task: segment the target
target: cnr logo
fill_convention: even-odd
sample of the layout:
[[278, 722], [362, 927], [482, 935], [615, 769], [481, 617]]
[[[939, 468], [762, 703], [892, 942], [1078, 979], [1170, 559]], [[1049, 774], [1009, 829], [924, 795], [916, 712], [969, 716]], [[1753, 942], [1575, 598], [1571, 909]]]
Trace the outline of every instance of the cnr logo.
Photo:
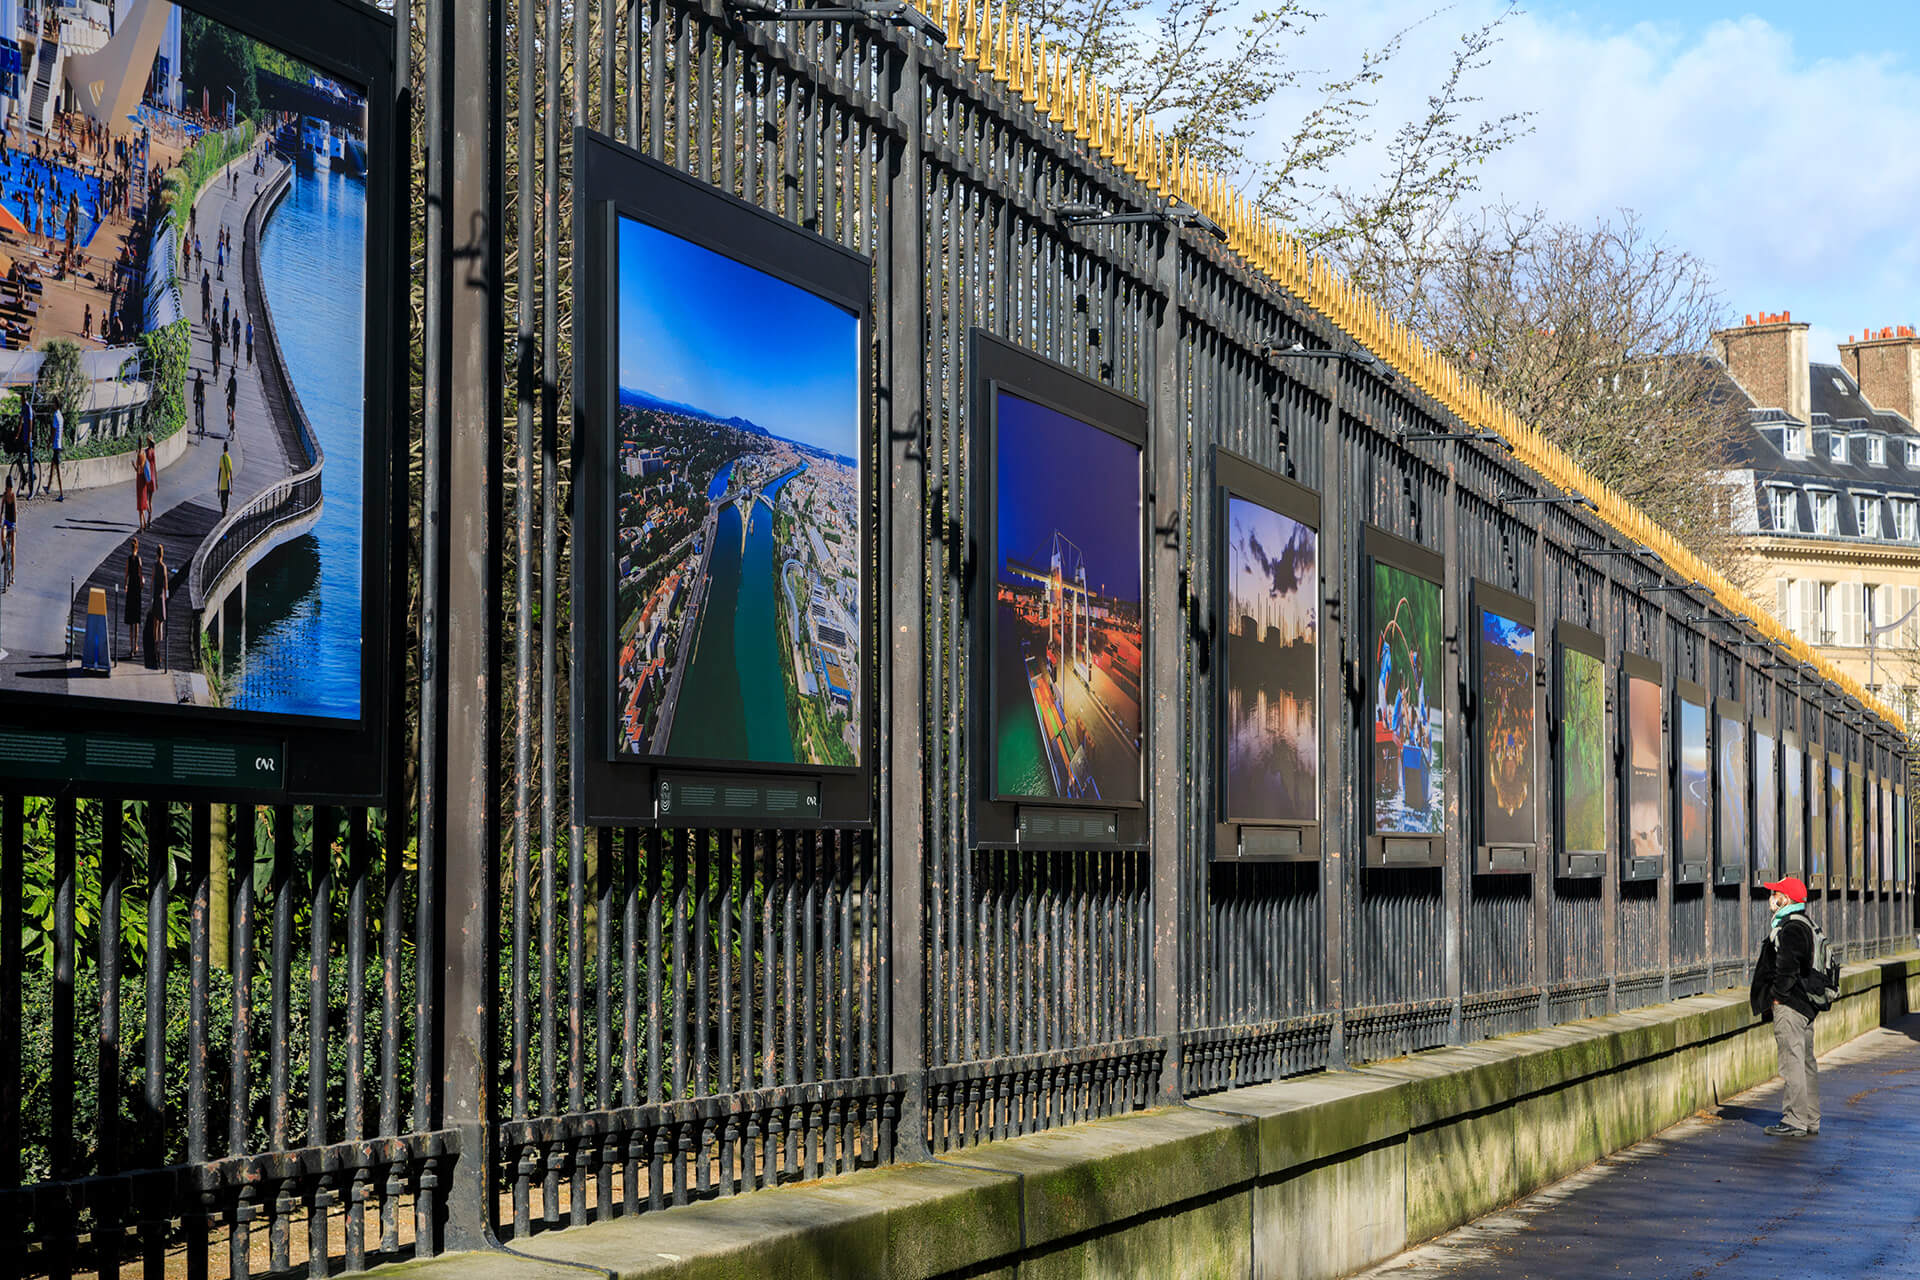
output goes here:
[[268, 756], [256, 757], [254, 764], [256, 771], [270, 773], [277, 772], [277, 762]]

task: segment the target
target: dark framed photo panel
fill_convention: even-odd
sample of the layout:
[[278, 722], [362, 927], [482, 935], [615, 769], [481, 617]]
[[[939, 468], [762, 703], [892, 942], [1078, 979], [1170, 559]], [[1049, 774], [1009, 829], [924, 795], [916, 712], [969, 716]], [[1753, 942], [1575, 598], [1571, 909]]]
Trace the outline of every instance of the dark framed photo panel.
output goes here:
[[1780, 735], [1780, 764], [1781, 770], [1780, 863], [1783, 875], [1806, 878], [1806, 851], [1805, 762], [1800, 734], [1794, 728], [1784, 728]]
[[1853, 761], [1848, 764], [1847, 779], [1848, 889], [1858, 893], [1866, 887], [1866, 855], [1867, 817], [1865, 809], [1865, 772], [1861, 762]]
[[1805, 881], [1810, 891], [1823, 891], [1827, 888], [1828, 872], [1828, 843], [1830, 823], [1827, 811], [1826, 758], [1824, 750], [1815, 744], [1806, 748], [1807, 764], [1806, 800], [1807, 804], [1807, 872]]
[[[398, 590], [389, 564], [406, 516], [391, 494], [405, 457], [397, 446], [407, 271], [397, 202], [411, 153], [396, 117], [393, 19], [350, 0], [281, 5], [195, 0], [150, 4], [127, 15], [113, 50], [67, 50], [66, 78], [87, 88], [74, 108], [109, 140], [98, 167], [34, 161], [74, 196], [59, 234], [49, 216], [44, 253], [19, 250], [0, 297], [19, 320], [7, 345], [41, 348], [62, 338], [86, 352], [81, 379], [15, 390], [4, 411], [45, 456], [60, 433], [63, 474], [22, 467], [7, 501], [14, 555], [0, 625], [0, 780], [73, 793], [277, 802], [378, 803], [390, 793], [390, 705], [400, 659], [389, 626]], [[174, 204], [136, 176], [171, 170], [208, 175]], [[0, 224], [24, 237], [27, 198], [11, 182], [0, 196]], [[97, 383], [112, 383], [111, 408], [97, 409]]]
[[1871, 816], [1869, 843], [1869, 871], [1870, 887], [1877, 892], [1886, 892], [1891, 878], [1889, 829], [1890, 823], [1890, 794], [1886, 780], [1876, 771], [1868, 776], [1868, 800]]
[[1782, 873], [1780, 869], [1779, 813], [1779, 740], [1777, 726], [1770, 717], [1755, 714], [1751, 720], [1752, 803], [1753, 817], [1752, 876], [1755, 885], [1777, 880]]
[[970, 370], [974, 428], [970, 478], [975, 636], [975, 687], [974, 844], [1045, 848], [1113, 844], [1136, 847], [1145, 842], [1143, 748], [1148, 729], [1144, 679], [1149, 661], [1145, 628], [1147, 408], [1067, 368], [977, 330], [971, 334]]
[[1477, 580], [1472, 584], [1474, 723], [1471, 752], [1476, 795], [1477, 838], [1472, 867], [1477, 875], [1531, 872], [1538, 844], [1541, 798], [1538, 793], [1536, 685], [1538, 677], [1535, 603]]
[[1319, 497], [1313, 491], [1229, 451], [1215, 449], [1216, 597], [1221, 612], [1220, 641], [1214, 648], [1218, 735], [1216, 858], [1248, 860], [1317, 860], [1321, 851], [1321, 779]]
[[1830, 748], [1827, 757], [1827, 804], [1829, 836], [1828, 847], [1829, 868], [1826, 888], [1836, 892], [1846, 888], [1849, 877], [1849, 831], [1847, 822], [1846, 769], [1844, 748]]
[[1444, 632], [1444, 562], [1437, 553], [1368, 525], [1363, 532], [1367, 640], [1368, 718], [1371, 734], [1366, 749], [1365, 865], [1383, 867], [1440, 866], [1445, 817], [1443, 757], [1446, 695], [1441, 679]]
[[1908, 890], [1909, 868], [1909, 850], [1908, 845], [1910, 816], [1907, 805], [1907, 790], [1903, 784], [1896, 784], [1894, 791], [1894, 891], [1897, 896], [1904, 896]]
[[1563, 621], [1556, 626], [1558, 680], [1554, 714], [1558, 833], [1557, 874], [1573, 879], [1603, 876], [1608, 847], [1606, 788], [1608, 750], [1605, 731], [1606, 675], [1606, 642], [1599, 634]]
[[1747, 762], [1748, 732], [1746, 709], [1738, 700], [1720, 699], [1715, 703], [1715, 761], [1716, 837], [1713, 860], [1715, 885], [1741, 884], [1751, 853], [1752, 823], [1751, 778]]
[[1712, 801], [1712, 762], [1709, 745], [1710, 694], [1701, 685], [1683, 680], [1674, 681], [1674, 756], [1672, 780], [1675, 883], [1705, 883], [1710, 871], [1713, 816]]
[[1638, 654], [1621, 655], [1621, 773], [1620, 782], [1622, 846], [1621, 876], [1626, 880], [1652, 880], [1665, 874], [1668, 850], [1664, 697], [1664, 673], [1661, 665]]
[[575, 633], [576, 810], [585, 824], [860, 825], [871, 821], [873, 802], [875, 596], [869, 541], [876, 513], [869, 359], [871, 271], [869, 260], [587, 130], [575, 132], [575, 211], [582, 297], [576, 350]]

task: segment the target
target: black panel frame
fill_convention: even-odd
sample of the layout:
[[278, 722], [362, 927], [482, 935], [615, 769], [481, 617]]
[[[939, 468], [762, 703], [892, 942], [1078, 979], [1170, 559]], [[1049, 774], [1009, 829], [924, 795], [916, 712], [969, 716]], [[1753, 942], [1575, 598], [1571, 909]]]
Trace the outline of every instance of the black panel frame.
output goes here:
[[[778, 826], [798, 828], [865, 828], [873, 822], [878, 719], [875, 706], [878, 628], [871, 538], [878, 521], [877, 449], [873, 418], [876, 392], [872, 367], [872, 265], [869, 259], [586, 128], [575, 129], [575, 242], [579, 256], [574, 389], [577, 418], [574, 439], [575, 600], [573, 718], [579, 749], [573, 751], [575, 820], [585, 825], [653, 826], [673, 824], [657, 815], [658, 775], [717, 775], [820, 783], [820, 812], [816, 819], [779, 814]], [[863, 713], [861, 762], [851, 767], [736, 761], [663, 755], [616, 756], [613, 746], [614, 557], [584, 551], [611, 546], [618, 373], [617, 227], [624, 215], [794, 285], [855, 314], [861, 337], [860, 382], [863, 564], [860, 681]]]
[[[1150, 607], [1152, 530], [1150, 482], [1154, 465], [1149, 406], [1071, 369], [978, 328], [970, 331], [968, 367], [972, 420], [969, 466], [969, 524], [966, 574], [972, 579], [966, 597], [973, 626], [971, 740], [979, 746], [969, 763], [972, 829], [968, 843], [974, 848], [1079, 849], [1090, 845], [1085, 838], [1068, 841], [1021, 839], [1020, 808], [1048, 811], [1079, 810], [1112, 813], [1112, 840], [1102, 847], [1146, 849], [1148, 755], [1153, 738], [1153, 701], [1145, 688], [1152, 669], [1155, 635]], [[1131, 444], [1140, 449], [1140, 489], [1142, 658], [1141, 753], [1138, 798], [1126, 800], [1026, 797], [1000, 794], [994, 738], [993, 683], [996, 643], [993, 602], [997, 497], [994, 480], [997, 397], [1001, 391], [1053, 410]]]
[[[1552, 774], [1554, 781], [1554, 823], [1556, 876], [1567, 879], [1602, 878], [1611, 856], [1610, 839], [1603, 838], [1601, 850], [1572, 849], [1567, 843], [1565, 798], [1574, 783], [1568, 775], [1566, 752], [1563, 738], [1566, 697], [1567, 652], [1576, 652], [1596, 660], [1601, 666], [1603, 751], [1608, 697], [1611, 683], [1607, 678], [1607, 646], [1605, 636], [1567, 621], [1559, 621], [1555, 629], [1556, 654], [1553, 693], [1547, 718]], [[1607, 771], [1603, 754], [1599, 777], [1595, 780], [1601, 791], [1603, 818], [1612, 841], [1617, 841], [1617, 826], [1605, 798]]]
[[[406, 544], [406, 503], [393, 501], [394, 481], [407, 467], [405, 378], [405, 225], [398, 208], [412, 156], [397, 109], [394, 19], [354, 0], [316, 0], [299, 6], [268, 6], [237, 0], [177, 0], [182, 11], [195, 12], [364, 90], [367, 98], [368, 166], [362, 460], [361, 699], [358, 719], [162, 704], [70, 694], [0, 691], [0, 724], [30, 735], [43, 724], [103, 744], [128, 740], [160, 749], [213, 747], [245, 757], [280, 755], [279, 778], [264, 768], [243, 766], [232, 779], [200, 783], [179, 777], [74, 776], [54, 788], [61, 794], [178, 800], [331, 804], [382, 804], [394, 793], [390, 715], [405, 658], [393, 620], [404, 612], [405, 575], [392, 571], [392, 551]], [[28, 774], [0, 777], [0, 785], [23, 783], [44, 794], [47, 781]]]
[[[1400, 869], [1443, 866], [1445, 807], [1441, 812], [1442, 830], [1429, 833], [1380, 832], [1374, 826], [1375, 753], [1369, 740], [1374, 709], [1371, 704], [1372, 679], [1364, 673], [1369, 670], [1374, 562], [1382, 563], [1434, 584], [1444, 602], [1446, 597], [1444, 556], [1373, 525], [1362, 525], [1363, 576], [1359, 617], [1363, 620], [1361, 723], [1362, 780], [1359, 830], [1363, 833], [1363, 867]], [[1449, 694], [1442, 677], [1436, 677], [1435, 685], [1442, 714], [1441, 740], [1444, 747]], [[1457, 774], [1461, 762], [1452, 764]], [[1449, 638], [1442, 634], [1443, 648]]]
[[[1230, 652], [1225, 640], [1228, 593], [1229, 498], [1248, 501], [1313, 528], [1316, 540], [1316, 583], [1317, 617], [1325, 618], [1325, 582], [1318, 542], [1323, 534], [1321, 495], [1301, 483], [1217, 445], [1214, 451], [1215, 499], [1213, 589], [1222, 623], [1213, 633], [1221, 638], [1213, 645], [1215, 750], [1214, 788], [1216, 811], [1212, 857], [1215, 861], [1274, 861], [1319, 862], [1323, 851], [1324, 797], [1328, 789], [1322, 744], [1328, 698], [1320, 677], [1320, 636], [1317, 629], [1315, 646], [1316, 722], [1313, 747], [1316, 757], [1316, 806], [1314, 820], [1279, 820], [1232, 814], [1228, 805], [1226, 754]], [[1248, 852], [1247, 837], [1252, 832], [1257, 840], [1270, 831], [1281, 845], [1299, 844], [1280, 853]]]
[[1533, 631], [1535, 649], [1530, 687], [1533, 691], [1534, 734], [1529, 786], [1536, 786], [1539, 780], [1540, 704], [1539, 690], [1543, 675], [1539, 652], [1541, 640], [1536, 602], [1475, 578], [1470, 585], [1469, 633], [1472, 637], [1471, 680], [1472, 700], [1469, 707], [1462, 778], [1471, 780], [1473, 827], [1477, 837], [1470, 866], [1476, 875], [1530, 875], [1537, 868], [1542, 809], [1546, 797], [1536, 795], [1531, 840], [1493, 842], [1488, 839], [1488, 772], [1480, 738], [1482, 729], [1481, 708], [1485, 684], [1485, 647], [1480, 615], [1487, 611], [1525, 624]]
[[[1773, 717], [1755, 713], [1749, 720], [1748, 770], [1751, 781], [1750, 804], [1752, 828], [1749, 869], [1753, 885], [1763, 885], [1770, 879], [1776, 880], [1782, 875], [1780, 818], [1781, 770], [1780, 730]], [[1773, 849], [1774, 866], [1771, 871], [1761, 868], [1759, 856], [1760, 815], [1763, 804], [1768, 806], [1773, 819], [1774, 834]], [[1764, 736], [1772, 743], [1772, 765], [1764, 786], [1758, 775], [1760, 764], [1755, 743]]]
[[[1717, 763], [1713, 751], [1714, 700], [1707, 689], [1692, 680], [1675, 679], [1671, 688], [1669, 794], [1670, 851], [1675, 883], [1702, 884], [1709, 880], [1714, 854], [1715, 816], [1713, 802], [1714, 777]], [[1702, 839], [1706, 846], [1697, 857], [1689, 857], [1684, 838], [1683, 806], [1688, 802], [1681, 785], [1683, 749], [1681, 703], [1697, 706], [1702, 712], [1707, 752], [1707, 794], [1703, 802], [1706, 808], [1701, 825]]]
[[[1717, 885], [1736, 885], [1742, 883], [1751, 854], [1754, 826], [1752, 775], [1749, 755], [1751, 739], [1746, 706], [1738, 700], [1723, 698], [1716, 700], [1710, 711], [1710, 739], [1712, 746], [1712, 778], [1714, 839], [1712, 853], [1712, 882]], [[1745, 830], [1742, 834], [1743, 855], [1737, 859], [1727, 856], [1729, 834], [1722, 802], [1722, 776], [1719, 765], [1723, 723], [1730, 720], [1736, 724], [1742, 755], [1738, 782], [1744, 802]]]
[[1828, 811], [1826, 750], [1811, 738], [1804, 749], [1808, 781], [1805, 799], [1807, 807], [1806, 831], [1807, 843], [1807, 866], [1804, 881], [1810, 892], [1824, 892], [1828, 886], [1830, 859], [1828, 848], [1831, 820]]
[[[1619, 856], [1620, 878], [1624, 881], [1656, 881], [1665, 876], [1672, 853], [1671, 813], [1669, 804], [1670, 770], [1666, 762], [1669, 742], [1673, 736], [1670, 729], [1671, 704], [1662, 664], [1636, 653], [1622, 653], [1618, 673], [1618, 724], [1616, 774], [1618, 789]], [[1660, 721], [1662, 739], [1656, 771], [1661, 792], [1656, 804], [1663, 823], [1663, 847], [1658, 855], [1636, 856], [1633, 851], [1632, 805], [1631, 684], [1636, 681], [1651, 684], [1661, 698]]]

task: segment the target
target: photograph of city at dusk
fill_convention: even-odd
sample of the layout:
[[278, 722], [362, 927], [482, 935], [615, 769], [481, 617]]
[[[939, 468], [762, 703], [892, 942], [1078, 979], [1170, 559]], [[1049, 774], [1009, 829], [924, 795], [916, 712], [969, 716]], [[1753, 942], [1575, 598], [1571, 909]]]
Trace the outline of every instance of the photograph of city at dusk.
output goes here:
[[1142, 677], [1143, 672], [1141, 450], [1137, 445], [1062, 413], [1002, 391], [995, 402], [994, 479], [993, 743], [997, 792], [1005, 797], [1133, 802], [1141, 797]]
[[1662, 690], [1658, 683], [1637, 676], [1627, 680], [1628, 766], [1628, 844], [1631, 858], [1662, 858], [1666, 851], [1666, 826], [1661, 811], [1662, 719]]
[[862, 754], [862, 543], [860, 323], [857, 316], [791, 283], [629, 217], [621, 217], [617, 236], [617, 389], [613, 496], [615, 753], [624, 756], [852, 767]]
[[1226, 592], [1227, 596], [1226, 675], [1226, 815], [1234, 820], [1313, 821], [1318, 815], [1318, 535], [1311, 526], [1232, 494], [1227, 498]]

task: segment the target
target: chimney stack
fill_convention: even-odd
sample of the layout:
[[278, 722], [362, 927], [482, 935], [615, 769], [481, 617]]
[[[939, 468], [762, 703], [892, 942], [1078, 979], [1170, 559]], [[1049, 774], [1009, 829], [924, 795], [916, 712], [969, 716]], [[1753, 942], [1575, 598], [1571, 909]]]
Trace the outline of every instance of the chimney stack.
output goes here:
[[1746, 316], [1744, 324], [1712, 334], [1714, 350], [1733, 378], [1759, 407], [1780, 408], [1800, 424], [1810, 423], [1810, 378], [1807, 340], [1808, 324], [1791, 322], [1790, 311]]
[[1902, 325], [1870, 330], [1856, 340], [1850, 335], [1848, 341], [1840, 346], [1843, 366], [1859, 385], [1864, 396], [1877, 409], [1900, 413], [1910, 424], [1915, 421], [1916, 408], [1920, 408], [1920, 338], [1913, 327]]

